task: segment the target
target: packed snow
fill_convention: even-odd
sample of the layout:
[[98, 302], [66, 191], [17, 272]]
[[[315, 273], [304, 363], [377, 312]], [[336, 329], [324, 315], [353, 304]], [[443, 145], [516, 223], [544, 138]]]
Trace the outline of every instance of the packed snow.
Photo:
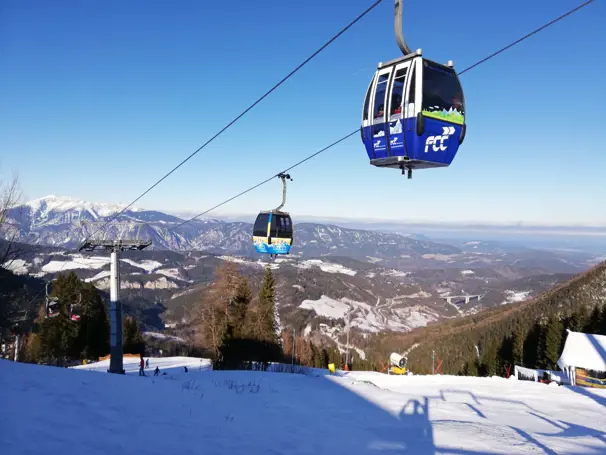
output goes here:
[[333, 299], [327, 296], [323, 295], [317, 300], [304, 300], [299, 306], [299, 308], [313, 310], [317, 315], [335, 319], [343, 318], [350, 311], [350, 306], [338, 300]]
[[502, 304], [506, 304], [518, 302], [523, 301], [527, 299], [531, 291], [519, 291], [505, 290], [504, 292], [506, 297], [505, 301], [502, 302]]
[[279, 263], [271, 262], [264, 262], [260, 260], [254, 261], [247, 260], [242, 258], [231, 256], [218, 256], [218, 260], [219, 259], [226, 261], [244, 265], [262, 267], [264, 268], [269, 265], [270, 269], [274, 270], [279, 268]]
[[186, 278], [182, 277], [178, 268], [169, 268], [165, 269], [158, 269], [154, 272], [165, 276], [167, 276], [166, 277], [175, 279], [188, 282], [194, 282], [191, 280], [187, 280]]
[[151, 260], [144, 260], [137, 262], [130, 259], [119, 259], [123, 262], [142, 269], [150, 273], [156, 269], [162, 266], [163, 264], [157, 261]]
[[4, 268], [12, 272], [17, 275], [23, 275], [28, 274], [28, 267], [33, 265], [22, 259], [15, 259], [13, 260], [7, 261], [1, 266]]
[[[330, 375], [324, 370], [306, 369], [307, 374], [236, 371], [211, 371], [202, 359], [173, 358], [151, 359], [145, 377], [137, 377], [136, 358], [126, 363], [127, 376], [106, 374], [107, 362], [70, 369], [15, 363], [0, 359], [0, 401], [9, 418], [3, 419], [0, 443], [3, 453], [17, 455], [43, 452], [49, 454], [132, 454], [136, 453], [174, 455], [198, 453], [211, 454], [375, 454], [384, 451], [412, 454], [488, 455], [495, 454], [597, 454], [606, 452], [606, 390], [587, 389], [497, 378], [477, 378], [446, 376], [392, 376], [371, 372], [353, 372]], [[152, 369], [161, 364], [161, 374], [154, 378]]]
[[83, 281], [88, 282], [92, 282], [105, 278], [109, 277], [111, 275], [110, 271], [102, 271], [91, 277], [87, 278]]
[[347, 268], [340, 264], [333, 263], [327, 262], [317, 259], [309, 259], [301, 262], [295, 265], [295, 267], [306, 269], [317, 267], [324, 272], [329, 273], [339, 273], [354, 276], [357, 274], [357, 271]]
[[300, 308], [314, 311], [317, 315], [333, 319], [339, 319], [349, 317], [351, 326], [357, 328], [362, 331], [376, 333], [383, 330], [408, 331], [414, 328], [425, 326], [430, 322], [438, 321], [439, 315], [423, 306], [418, 305], [401, 307], [403, 299], [414, 297], [424, 297], [431, 296], [421, 292], [410, 296], [401, 296], [385, 299], [385, 303], [380, 303], [380, 298], [374, 306], [367, 303], [353, 300], [348, 298], [334, 299], [325, 295], [316, 300], [306, 299], [298, 306]]
[[44, 265], [40, 270], [47, 273], [56, 273], [60, 271], [79, 269], [97, 269], [102, 268], [110, 263], [110, 258], [107, 256], [97, 256], [85, 257], [79, 254], [70, 255], [73, 259], [69, 261], [63, 261], [53, 260]]
[[597, 371], [606, 371], [606, 335], [589, 334], [567, 330], [567, 334], [565, 344], [560, 358], [557, 363], [559, 367], [563, 370], [569, 367], [580, 368]]
[[461, 270], [460, 274], [461, 273], [463, 275], [474, 275], [475, 273], [474, 271], [470, 270]]

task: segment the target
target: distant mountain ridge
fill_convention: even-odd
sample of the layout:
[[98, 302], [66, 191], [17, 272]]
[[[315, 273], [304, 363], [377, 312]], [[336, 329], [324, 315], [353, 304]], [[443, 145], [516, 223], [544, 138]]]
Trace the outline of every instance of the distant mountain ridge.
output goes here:
[[[556, 256], [550, 252], [521, 248], [505, 249], [490, 242], [471, 242], [455, 245], [436, 242], [415, 234], [385, 232], [346, 228], [329, 224], [297, 223], [295, 218], [295, 245], [292, 256], [297, 257], [346, 256], [360, 260], [402, 270], [415, 270], [419, 268], [470, 267], [516, 264], [517, 267], [530, 267], [546, 273], [566, 273], [582, 271], [592, 264], [589, 255], [562, 252]], [[252, 223], [223, 221], [211, 218], [195, 220], [181, 227], [175, 228], [184, 221], [180, 218], [161, 212], [129, 207], [104, 229], [101, 235], [105, 238], [152, 240], [151, 250], [205, 251], [215, 254], [242, 255], [248, 257], [258, 257], [251, 243]], [[0, 238], [13, 239], [18, 242], [75, 249], [113, 216], [125, 208], [127, 204], [99, 204], [66, 197], [48, 196], [24, 204], [8, 211], [9, 225], [0, 230]]]

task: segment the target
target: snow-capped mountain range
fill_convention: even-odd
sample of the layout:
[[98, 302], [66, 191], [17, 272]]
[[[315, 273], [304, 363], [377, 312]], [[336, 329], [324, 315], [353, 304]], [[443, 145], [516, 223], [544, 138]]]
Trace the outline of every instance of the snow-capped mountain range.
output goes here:
[[[228, 222], [211, 218], [196, 220], [179, 227], [184, 219], [161, 212], [130, 207], [98, 233], [100, 228], [125, 208], [127, 204], [99, 204], [66, 197], [48, 196], [24, 204], [8, 211], [8, 223], [0, 229], [0, 238], [11, 239], [18, 242], [75, 249], [86, 239], [95, 234], [94, 238], [112, 238], [152, 240], [151, 250], [204, 251], [215, 254], [243, 255], [249, 257], [257, 257], [251, 242], [252, 223]], [[507, 251], [489, 242], [470, 242], [460, 245], [444, 244], [405, 234], [363, 230], [316, 223], [298, 223], [294, 214], [295, 242], [292, 257], [345, 256], [402, 270], [415, 270], [419, 268], [470, 267], [498, 265], [505, 266], [515, 261], [517, 267], [539, 268], [551, 272], [571, 272], [584, 270], [592, 259], [589, 255], [554, 253], [523, 248]]]
[[[278, 276], [278, 306], [281, 324], [296, 324], [299, 330], [321, 334], [339, 343], [345, 327], [345, 318], [350, 318], [352, 327], [362, 332], [374, 332], [388, 330], [404, 331], [433, 322], [477, 312], [482, 308], [523, 300], [590, 266], [596, 259], [579, 253], [541, 251], [524, 248], [504, 248], [496, 242], [469, 241], [451, 245], [412, 235], [355, 229], [315, 223], [297, 223], [295, 227], [295, 244], [292, 255], [270, 262]], [[122, 257], [122, 295], [128, 308], [141, 308], [138, 313], [148, 328], [159, 328], [186, 320], [187, 307], [198, 298], [201, 289], [212, 280], [216, 266], [226, 261], [238, 262], [244, 273], [254, 277], [250, 282], [259, 284], [268, 258], [256, 254], [251, 244], [252, 223], [228, 222], [212, 218], [195, 221], [173, 231], [183, 220], [173, 215], [129, 207], [113, 221], [103, 235], [108, 238], [152, 240], [153, 247], [140, 252], [130, 252]], [[85, 238], [126, 207], [48, 196], [11, 209], [8, 214], [9, 221], [0, 232], [0, 238], [31, 245], [16, 258], [2, 265], [18, 275], [27, 275], [48, 280], [61, 271], [71, 270], [103, 291], [108, 291], [109, 258], [101, 253], [79, 253], [75, 250]], [[465, 296], [476, 296], [466, 301]]]

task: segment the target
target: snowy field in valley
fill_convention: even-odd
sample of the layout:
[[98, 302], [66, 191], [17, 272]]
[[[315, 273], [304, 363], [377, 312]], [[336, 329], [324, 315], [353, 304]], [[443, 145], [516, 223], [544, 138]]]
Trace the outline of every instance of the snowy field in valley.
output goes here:
[[[322, 370], [311, 370], [311, 375], [233, 371], [212, 372], [206, 359], [174, 357], [160, 359], [152, 358], [145, 377], [137, 377], [137, 358], [125, 358], [126, 376], [106, 374], [109, 361], [69, 369], [15, 363], [0, 359], [0, 401], [4, 415], [0, 432], [0, 453], [10, 455], [41, 453], [52, 455], [120, 454], [348, 454], [390, 453], [475, 455], [484, 454], [606, 454], [606, 390], [575, 388], [496, 378], [476, 378], [445, 376], [388, 376], [380, 373], [354, 372], [330, 376]], [[165, 375], [152, 376], [156, 364]]]

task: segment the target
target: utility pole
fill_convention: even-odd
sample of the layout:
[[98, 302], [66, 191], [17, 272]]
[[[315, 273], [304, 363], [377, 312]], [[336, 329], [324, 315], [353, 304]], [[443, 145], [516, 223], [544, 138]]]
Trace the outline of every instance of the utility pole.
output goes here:
[[119, 252], [126, 250], [142, 250], [151, 245], [152, 241], [124, 240], [103, 240], [99, 241], [89, 241], [82, 244], [78, 251], [93, 251], [98, 248], [102, 248], [111, 252], [110, 285], [110, 367], [108, 371], [110, 373], [124, 374], [123, 363], [122, 305], [119, 298], [120, 282], [119, 259]]
[[435, 374], [434, 361], [435, 363], [435, 352], [436, 351], [432, 350], [432, 375]]

